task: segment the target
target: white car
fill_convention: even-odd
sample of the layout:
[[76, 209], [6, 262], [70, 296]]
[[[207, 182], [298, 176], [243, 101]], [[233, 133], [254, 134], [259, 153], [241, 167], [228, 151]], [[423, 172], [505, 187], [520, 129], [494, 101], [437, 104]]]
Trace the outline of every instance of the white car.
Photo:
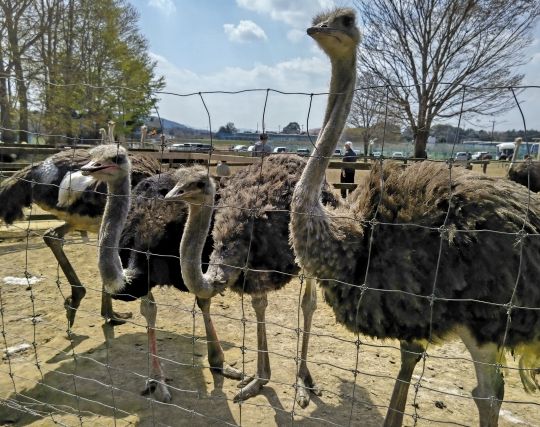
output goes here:
[[405, 157], [403, 153], [404, 152], [402, 152], [397, 151], [392, 153], [392, 158], [397, 159], [404, 159]]
[[376, 151], [372, 153], [372, 156], [375, 157], [380, 157], [382, 156], [382, 152], [380, 151]]
[[233, 151], [238, 152], [246, 152], [248, 151], [248, 147], [245, 145], [237, 145], [233, 147]]
[[337, 148], [336, 150], [335, 148], [334, 155], [335, 156], [343, 156], [343, 153], [341, 149]]
[[285, 147], [279, 146], [281, 147], [275, 147], [273, 151], [273, 153], [286, 153], [288, 151], [286, 147]]
[[466, 152], [458, 152], [455, 154], [454, 161], [466, 161], [468, 160], [468, 156]]
[[310, 154], [310, 150], [306, 148], [298, 148], [297, 150], [297, 154], [301, 156], [309, 156]]

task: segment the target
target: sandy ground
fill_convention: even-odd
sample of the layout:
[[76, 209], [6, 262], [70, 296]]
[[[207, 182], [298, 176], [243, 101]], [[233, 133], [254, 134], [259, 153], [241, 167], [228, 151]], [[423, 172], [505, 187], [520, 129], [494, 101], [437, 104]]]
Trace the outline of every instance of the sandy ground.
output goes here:
[[[88, 292], [68, 337], [63, 298], [70, 289], [49, 250], [38, 235], [26, 239], [13, 235], [0, 244], [1, 329], [5, 338], [0, 337], [0, 352], [19, 344], [30, 344], [29, 348], [2, 361], [0, 372], [0, 425], [86, 425], [90, 426], [159, 425], [185, 426], [230, 425], [294, 425], [308, 426], [333, 425], [378, 426], [382, 424], [399, 364], [398, 342], [376, 341], [362, 337], [358, 349], [355, 336], [336, 324], [331, 310], [321, 299], [314, 317], [308, 364], [316, 381], [323, 390], [323, 396], [314, 396], [305, 410], [294, 404], [296, 363], [298, 339], [300, 284], [295, 278], [284, 290], [270, 295], [267, 313], [267, 328], [273, 376], [260, 395], [239, 405], [232, 401], [237, 390], [235, 381], [212, 374], [207, 366], [203, 321], [192, 296], [163, 288], [155, 291], [158, 308], [158, 346], [170, 384], [173, 400], [169, 405], [140, 395], [150, 370], [145, 322], [136, 303], [114, 302], [116, 310], [134, 312], [131, 322], [115, 328], [115, 337], [106, 344], [99, 314], [100, 286], [96, 264], [96, 235], [91, 235], [88, 244], [74, 234], [66, 244], [66, 251]], [[417, 425], [474, 425], [478, 423], [476, 407], [470, 393], [475, 384], [474, 367], [460, 341], [429, 347], [425, 364], [419, 363], [413, 379], [420, 385], [410, 389], [404, 425], [414, 425], [413, 415], [417, 416]], [[228, 292], [215, 298], [212, 308], [213, 318], [229, 363], [249, 374], [256, 372], [256, 325], [250, 299]], [[510, 369], [505, 376], [506, 392], [499, 425], [540, 425], [540, 397], [524, 393], [517, 371]], [[23, 278], [26, 273], [41, 280], [32, 286], [8, 284], [2, 280], [8, 276]], [[510, 368], [518, 366], [512, 357], [508, 356]], [[247, 321], [244, 326], [241, 320], [243, 310]], [[27, 222], [16, 225], [25, 229]], [[355, 368], [360, 372], [355, 379]]]

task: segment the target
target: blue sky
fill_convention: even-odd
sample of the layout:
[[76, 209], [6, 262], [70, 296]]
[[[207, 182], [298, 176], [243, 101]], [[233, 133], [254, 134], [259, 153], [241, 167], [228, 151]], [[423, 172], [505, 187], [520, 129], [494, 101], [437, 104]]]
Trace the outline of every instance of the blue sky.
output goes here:
[[[166, 78], [168, 91], [179, 93], [220, 90], [229, 91], [258, 88], [270, 88], [291, 92], [324, 92], [328, 90], [330, 67], [327, 59], [305, 32], [314, 14], [321, 10], [335, 5], [352, 6], [351, 0], [129, 0], [139, 10], [141, 31], [149, 41], [151, 55], [158, 65], [157, 72]], [[230, 120], [239, 128], [260, 129], [265, 99], [265, 92], [237, 95], [206, 95], [204, 99], [210, 112], [213, 131]], [[265, 128], [275, 131], [292, 121], [297, 121], [305, 128], [309, 102], [309, 97], [297, 95], [281, 95], [270, 93], [265, 115]], [[178, 97], [163, 95], [158, 108], [162, 116], [190, 126], [208, 129], [208, 118], [200, 97]], [[496, 121], [495, 130], [523, 128], [520, 112], [515, 109], [503, 116], [477, 119], [470, 118], [466, 126], [491, 130], [491, 119]], [[529, 89], [519, 96], [525, 115], [528, 128], [540, 128], [540, 89]], [[527, 53], [533, 60], [519, 70], [526, 75], [525, 84], [540, 84], [540, 25], [535, 32], [535, 41]], [[325, 97], [314, 97], [309, 123], [309, 128], [318, 127], [322, 119]]]

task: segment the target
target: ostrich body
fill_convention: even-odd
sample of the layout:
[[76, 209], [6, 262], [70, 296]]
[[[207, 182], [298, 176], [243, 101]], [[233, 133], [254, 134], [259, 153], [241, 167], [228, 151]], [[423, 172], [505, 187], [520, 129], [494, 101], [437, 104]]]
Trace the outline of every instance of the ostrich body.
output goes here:
[[[86, 292], [63, 249], [63, 237], [74, 230], [82, 230], [86, 232], [98, 232], [106, 199], [106, 185], [88, 177], [82, 176], [79, 169], [91, 160], [88, 150], [74, 149], [57, 153], [40, 162], [21, 170], [0, 184], [0, 217], [6, 224], [12, 224], [15, 220], [23, 218], [23, 208], [28, 207], [33, 203], [54, 215], [65, 223], [47, 231], [43, 238], [55, 256], [71, 287], [71, 295], [66, 298], [65, 303], [66, 315], [71, 327], [74, 322], [77, 309]], [[158, 172], [160, 168], [159, 162], [148, 155], [135, 154], [131, 156], [133, 166], [132, 171], [132, 182], [136, 184], [143, 179]], [[112, 305], [109, 297], [104, 294], [102, 298], [102, 315], [116, 323], [123, 323], [121, 314], [112, 312]]]
[[[528, 390], [539, 388], [534, 369], [540, 362], [540, 312], [525, 309], [540, 306], [540, 291], [536, 284], [540, 269], [535, 260], [540, 249], [540, 240], [526, 237], [540, 232], [540, 200], [534, 195], [529, 205], [528, 190], [510, 181], [496, 180], [444, 165], [425, 162], [415, 164], [404, 170], [394, 165], [373, 168], [367, 184], [354, 192], [345, 206], [334, 209], [321, 205], [319, 198], [329, 157], [336, 146], [350, 108], [350, 101], [354, 87], [356, 38], [346, 22], [355, 19], [352, 11], [338, 11], [317, 18], [308, 32], [331, 58], [332, 66], [331, 93], [327, 107], [325, 125], [318, 138], [316, 149], [321, 158], [310, 158], [294, 193], [292, 202], [291, 241], [298, 261], [308, 276], [319, 278], [328, 304], [332, 307], [338, 321], [354, 332], [380, 338], [400, 338], [402, 345], [402, 364], [384, 425], [401, 425], [411, 376], [425, 342], [447, 338], [452, 332], [461, 336], [475, 363], [478, 385], [472, 392], [479, 411], [481, 426], [497, 426], [499, 409], [504, 395], [504, 382], [497, 366], [502, 348], [509, 348], [524, 355], [520, 362], [522, 382]], [[495, 269], [489, 267], [494, 259], [504, 259], [505, 263]], [[507, 304], [514, 305], [509, 323]], [[516, 245], [516, 236], [524, 235]]]
[[[153, 287], [168, 285], [184, 292], [189, 292], [183, 282], [178, 260], [180, 239], [184, 229], [187, 213], [186, 204], [164, 202], [163, 198], [177, 183], [173, 173], [169, 172], [149, 177], [142, 181], [130, 193], [129, 178], [129, 162], [125, 161], [125, 150], [118, 149], [116, 145], [107, 145], [92, 150], [92, 161], [83, 167], [84, 173], [108, 183], [108, 194], [113, 194], [107, 201], [100, 232], [99, 268], [106, 291], [113, 294], [113, 298], [128, 301], [141, 298], [141, 313], [147, 321], [148, 339], [152, 362], [152, 379], [148, 381], [143, 394], [153, 393], [157, 389], [161, 394], [161, 400], [167, 402], [172, 399], [165, 382], [165, 376], [157, 355], [157, 345], [155, 331], [157, 309], [152, 292]], [[197, 303], [202, 312], [206, 331], [209, 363], [212, 370], [217, 371], [229, 378], [240, 379], [241, 373], [225, 363], [223, 351], [210, 317], [210, 300], [197, 298]], [[212, 242], [210, 238], [205, 245], [205, 260], [211, 250]], [[108, 176], [102, 171], [110, 168]]]
[[[234, 399], [238, 401], [256, 395], [270, 379], [270, 366], [265, 324], [265, 312], [267, 305], [267, 293], [281, 289], [290, 281], [290, 276], [300, 273], [288, 241], [289, 214], [292, 191], [305, 164], [305, 159], [294, 156], [272, 156], [250, 167], [236, 172], [229, 178], [222, 178], [220, 191], [211, 234], [214, 242], [214, 246], [206, 273], [202, 273], [201, 258], [211, 221], [214, 201], [215, 186], [204, 167], [176, 172], [178, 183], [166, 198], [182, 200], [189, 203], [189, 215], [180, 246], [180, 255], [182, 274], [186, 284], [194, 294], [209, 297], [224, 285], [237, 293], [250, 294], [257, 321], [257, 376], [240, 382], [241, 389]], [[316, 307], [316, 289], [312, 279], [306, 279], [306, 287], [302, 302], [304, 317], [304, 330], [297, 384], [297, 401], [304, 408], [309, 402], [309, 390], [320, 395], [319, 389], [314, 383], [307, 366], [308, 343], [312, 317]], [[326, 190], [323, 194], [324, 203], [338, 204], [339, 197]]]
[[540, 191], [540, 162], [534, 161], [530, 158], [520, 162], [517, 161], [519, 149], [522, 143], [522, 138], [516, 138], [515, 143], [515, 150], [508, 171], [508, 178], [530, 189], [531, 191], [536, 192]]

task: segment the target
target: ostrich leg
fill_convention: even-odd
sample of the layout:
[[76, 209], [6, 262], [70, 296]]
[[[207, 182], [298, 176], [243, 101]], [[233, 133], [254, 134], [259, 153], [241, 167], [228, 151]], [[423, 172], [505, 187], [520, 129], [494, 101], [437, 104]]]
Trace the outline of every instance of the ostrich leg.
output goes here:
[[[74, 324], [76, 313], [81, 301], [84, 297], [86, 293], [85, 289], [72, 266], [63, 249], [63, 237], [72, 230], [72, 225], [65, 223], [62, 225], [48, 230], [43, 237], [44, 241], [53, 253], [59, 264], [71, 287], [71, 296], [67, 297], [64, 304], [66, 311], [66, 315], [70, 328]], [[112, 324], [120, 324], [125, 323], [124, 319], [131, 317], [131, 313], [115, 313], [112, 309], [112, 302], [111, 297], [102, 293], [102, 315], [107, 318], [113, 319]], [[104, 313], [104, 307], [110, 307], [110, 311]]]
[[225, 361], [224, 354], [221, 345], [210, 316], [210, 311], [211, 299], [206, 299], [196, 298], [197, 303], [203, 314], [207, 340], [207, 347], [208, 359], [211, 370], [220, 372], [225, 377], [233, 379], [240, 380], [243, 374], [238, 370], [228, 365]]
[[69, 327], [72, 327], [74, 323], [76, 313], [81, 301], [85, 295], [86, 291], [75, 272], [70, 262], [63, 251], [63, 239], [65, 235], [71, 231], [71, 226], [67, 222], [62, 225], [48, 230], [43, 237], [44, 241], [53, 253], [59, 264], [71, 287], [71, 295], [65, 299], [64, 306], [66, 311], [66, 315], [69, 323]]
[[140, 309], [141, 313], [145, 318], [147, 322], [147, 331], [149, 348], [151, 360], [151, 377], [147, 380], [145, 388], [142, 392], [142, 395], [146, 395], [153, 394], [157, 388], [161, 394], [161, 402], [171, 402], [171, 395], [166, 384], [166, 378], [160, 362], [157, 356], [157, 343], [156, 339], [155, 328], [157, 309], [153, 295], [150, 291], [146, 296], [141, 299], [141, 305]]
[[425, 349], [421, 344], [413, 342], [400, 341], [401, 357], [401, 365], [399, 373], [395, 383], [389, 406], [384, 423], [384, 427], [398, 427], [402, 425], [403, 418], [405, 410], [408, 392], [413, 372]]
[[235, 395], [233, 402], [237, 402], [245, 400], [258, 394], [263, 385], [269, 381], [271, 374], [266, 332], [265, 317], [266, 306], [268, 305], [266, 293], [259, 295], [252, 295], [252, 305], [256, 313], [257, 327], [257, 375]]
[[310, 398], [309, 391], [319, 396], [322, 394], [320, 390], [314, 382], [307, 366], [308, 349], [312, 319], [317, 306], [317, 302], [316, 287], [313, 279], [306, 279], [306, 286], [301, 305], [304, 319], [300, 364], [298, 373], [297, 384], [297, 402], [303, 409], [309, 404]]
[[496, 344], [491, 343], [480, 346], [468, 331], [465, 333], [460, 333], [461, 338], [471, 354], [475, 367], [477, 379], [477, 386], [473, 389], [472, 394], [479, 412], [479, 427], [496, 427], [498, 424], [499, 411], [504, 397], [504, 380], [499, 368], [497, 365], [499, 352]]

